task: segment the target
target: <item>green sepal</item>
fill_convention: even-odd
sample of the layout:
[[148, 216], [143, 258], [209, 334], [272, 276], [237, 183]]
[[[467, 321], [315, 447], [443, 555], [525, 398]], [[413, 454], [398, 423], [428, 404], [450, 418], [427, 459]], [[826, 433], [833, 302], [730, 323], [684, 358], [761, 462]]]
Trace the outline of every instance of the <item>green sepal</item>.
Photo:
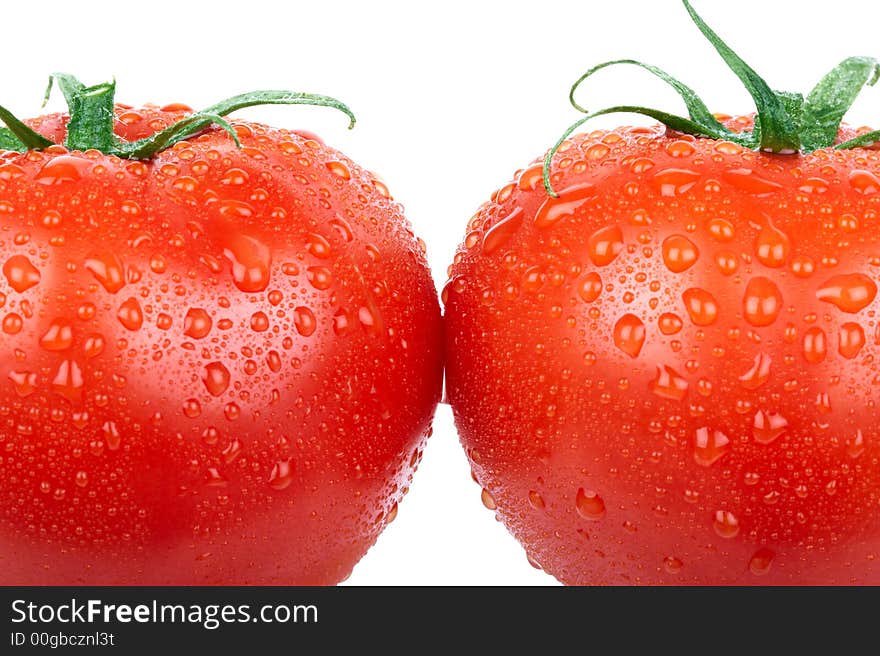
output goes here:
[[226, 99], [203, 110], [188, 116], [162, 131], [144, 139], [128, 144], [118, 144], [116, 153], [121, 157], [136, 159], [149, 159], [160, 151], [197, 134], [213, 124], [217, 124], [229, 133], [239, 146], [238, 138], [232, 126], [222, 118], [232, 112], [246, 107], [269, 104], [292, 105], [309, 105], [329, 107], [342, 112], [349, 118], [349, 129], [353, 128], [356, 120], [352, 111], [343, 103], [329, 96], [277, 90], [263, 90], [237, 95]]
[[231, 124], [219, 115], [205, 112], [199, 112], [188, 116], [168, 127], [150, 136], [135, 142], [121, 143], [116, 146], [113, 154], [120, 157], [131, 159], [149, 159], [157, 153], [178, 143], [214, 124], [218, 125], [229, 134], [237, 146], [241, 145], [237, 134]]
[[0, 150], [19, 152], [27, 150], [23, 143], [7, 128], [0, 128]]
[[868, 147], [880, 142], [880, 130], [876, 130], [874, 131], [868, 132], [837, 145], [833, 148], [842, 150], [860, 147]]
[[[8, 129], [3, 132], [1, 145], [8, 150], [20, 151], [25, 150], [39, 150], [55, 144], [53, 142], [29, 127], [17, 118], [5, 108], [0, 105], [0, 118], [6, 125]], [[8, 143], [14, 147], [6, 148], [5, 143]]]
[[864, 87], [874, 85], [880, 76], [880, 60], [868, 57], [850, 57], [841, 62], [820, 80], [806, 98], [801, 119], [801, 139], [804, 151], [809, 152], [832, 145], [837, 137], [842, 119]]
[[[681, 0], [694, 23], [740, 80], [755, 102], [756, 110], [753, 129], [734, 133], [719, 122], [693, 90], [661, 69], [635, 60], [623, 59], [601, 63], [588, 70], [570, 87], [569, 100], [574, 108], [586, 114], [567, 129], [545, 156], [543, 175], [544, 186], [549, 196], [557, 196], [550, 183], [550, 167], [553, 157], [563, 143], [576, 129], [597, 116], [617, 112], [632, 112], [652, 117], [674, 130], [696, 136], [727, 140], [749, 148], [785, 155], [832, 147], [843, 149], [867, 146], [880, 142], [880, 130], [861, 135], [842, 144], [834, 145], [842, 119], [863, 87], [874, 85], [880, 77], [880, 61], [867, 57], [852, 57], [844, 60], [822, 78], [805, 99], [802, 94], [775, 91], [711, 29], [695, 11], [688, 0]], [[688, 110], [688, 118], [641, 106], [618, 106], [589, 113], [573, 97], [584, 80], [603, 68], [619, 64], [639, 66], [669, 84], [683, 100]]]

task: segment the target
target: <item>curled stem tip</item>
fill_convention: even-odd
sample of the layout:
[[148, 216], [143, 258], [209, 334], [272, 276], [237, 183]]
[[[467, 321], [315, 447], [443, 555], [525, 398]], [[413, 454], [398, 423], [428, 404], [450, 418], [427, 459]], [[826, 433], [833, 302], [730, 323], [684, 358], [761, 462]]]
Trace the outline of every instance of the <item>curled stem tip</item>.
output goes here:
[[[585, 115], [570, 126], [546, 154], [543, 173], [544, 187], [549, 195], [556, 197], [550, 181], [550, 168], [553, 158], [565, 140], [577, 129], [591, 119], [601, 115], [620, 112], [641, 114], [656, 119], [672, 130], [700, 137], [732, 141], [745, 147], [780, 154], [810, 152], [822, 148], [855, 148], [880, 141], [880, 131], [869, 133], [835, 146], [842, 119], [864, 86], [873, 86], [880, 78], [880, 61], [867, 57], [851, 57], [844, 60], [822, 78], [805, 99], [803, 94], [775, 91], [710, 28], [687, 0], [681, 0], [691, 19], [751, 95], [756, 107], [754, 126], [750, 131], [733, 132], [720, 123], [693, 89], [656, 66], [630, 59], [620, 59], [601, 63], [589, 69], [575, 81], [568, 94], [571, 106]], [[575, 95], [585, 81], [601, 69], [618, 65], [632, 65], [647, 71], [672, 87], [682, 99], [687, 110], [687, 117], [637, 105], [621, 105], [590, 112], [575, 99]]]
[[[65, 146], [71, 150], [96, 149], [108, 154], [131, 159], [147, 159], [183, 140], [190, 138], [214, 125], [218, 126], [229, 134], [237, 146], [241, 145], [235, 130], [225, 117], [232, 112], [251, 106], [272, 104], [281, 105], [308, 105], [328, 107], [341, 112], [349, 118], [349, 129], [354, 127], [356, 120], [350, 108], [339, 100], [328, 96], [282, 90], [266, 90], [250, 92], [233, 96], [183, 118], [167, 128], [146, 138], [133, 142], [121, 142], [113, 131], [115, 116], [115, 80], [88, 87], [74, 76], [66, 73], [54, 73], [49, 79], [43, 101], [44, 107], [55, 85], [61, 90], [68, 106], [69, 116]], [[8, 127], [0, 129], [0, 148], [14, 151], [41, 150], [55, 143], [34, 131], [4, 108], [0, 106], [0, 119]]]

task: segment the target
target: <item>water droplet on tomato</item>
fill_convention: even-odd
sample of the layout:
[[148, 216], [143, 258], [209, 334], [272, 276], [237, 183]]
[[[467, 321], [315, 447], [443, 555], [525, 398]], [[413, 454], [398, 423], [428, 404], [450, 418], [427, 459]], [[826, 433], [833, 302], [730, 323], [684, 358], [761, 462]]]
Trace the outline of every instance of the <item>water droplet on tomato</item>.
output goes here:
[[155, 273], [163, 273], [167, 268], [167, 263], [165, 259], [162, 255], [156, 254], [151, 257], [149, 265], [151, 270]]
[[808, 278], [815, 272], [815, 263], [811, 257], [803, 255], [798, 255], [793, 258], [791, 262], [791, 271], [796, 277], [803, 278]]
[[210, 467], [205, 470], [204, 483], [206, 487], [225, 487], [229, 484], [227, 480], [216, 467]]
[[695, 152], [695, 148], [690, 142], [683, 140], [676, 140], [667, 144], [665, 148], [666, 152], [671, 156], [677, 158], [682, 158], [691, 156]]
[[64, 397], [72, 402], [77, 402], [81, 400], [84, 383], [83, 373], [77, 362], [73, 360], [64, 360], [59, 365], [51, 384], [53, 391]]
[[329, 223], [336, 231], [345, 242], [351, 242], [354, 237], [352, 228], [348, 221], [338, 215], [329, 221]]
[[213, 426], [210, 426], [203, 430], [201, 436], [202, 442], [210, 446], [212, 446], [218, 442], [220, 434], [217, 428]]
[[330, 288], [333, 283], [333, 276], [332, 272], [329, 268], [322, 266], [311, 266], [306, 269], [307, 280], [314, 288], [322, 291]]
[[850, 184], [856, 191], [865, 195], [871, 195], [880, 192], [880, 179], [871, 172], [866, 170], [857, 169], [850, 172], [848, 178]]
[[228, 446], [221, 452], [223, 459], [226, 464], [229, 464], [236, 460], [241, 453], [243, 446], [239, 439], [237, 437], [232, 439]]
[[18, 396], [23, 398], [32, 394], [36, 390], [37, 374], [29, 371], [11, 371], [7, 376], [13, 384], [15, 392]]
[[740, 527], [737, 517], [730, 511], [719, 510], [714, 513], [713, 520], [713, 528], [718, 536], [727, 539], [732, 539], [739, 533]]
[[697, 182], [701, 177], [699, 173], [695, 171], [684, 169], [669, 168], [656, 172], [653, 177], [653, 183], [659, 190], [662, 196], [667, 197], [672, 197], [683, 194], [690, 190]]
[[536, 213], [534, 222], [538, 228], [545, 229], [554, 225], [563, 218], [574, 215], [579, 209], [596, 196], [596, 190], [594, 185], [590, 183], [586, 183], [579, 185], [573, 186], [559, 192], [558, 198], [548, 198], [539, 208]]
[[85, 428], [88, 424], [90, 417], [88, 411], [75, 411], [71, 413], [71, 419], [73, 424], [76, 428], [81, 429]]
[[787, 263], [791, 249], [791, 245], [789, 237], [769, 222], [762, 227], [756, 239], [755, 246], [755, 252], [758, 260], [764, 265], [771, 268], [778, 268], [783, 266]]
[[662, 255], [664, 263], [669, 270], [675, 273], [680, 273], [685, 271], [695, 264], [699, 256], [699, 251], [696, 245], [684, 235], [675, 234], [668, 237], [662, 242]]
[[838, 336], [838, 352], [844, 357], [848, 359], [852, 359], [856, 357], [866, 342], [864, 331], [860, 324], [852, 322], [848, 322], [840, 325]]
[[664, 558], [663, 563], [664, 569], [670, 574], [678, 574], [681, 570], [683, 566], [683, 561], [676, 557], [672, 556], [668, 556]]
[[782, 185], [757, 175], [753, 170], [745, 168], [727, 170], [722, 173], [722, 179], [736, 188], [751, 194], [758, 196], [765, 196], [776, 192], [782, 189]]
[[866, 448], [866, 441], [861, 429], [857, 429], [855, 436], [848, 440], [846, 450], [849, 457], [855, 459], [862, 455]]
[[593, 263], [597, 266], [605, 266], [611, 263], [618, 255], [624, 247], [623, 234], [619, 226], [615, 225], [599, 229], [590, 236], [587, 241], [587, 253]]
[[272, 350], [267, 353], [266, 360], [267, 364], [269, 368], [273, 373], [277, 373], [281, 369], [282, 363], [281, 358], [277, 351]]
[[393, 199], [388, 188], [382, 181], [374, 177], [372, 181], [373, 186], [379, 194], [381, 196], [386, 199]]
[[678, 401], [682, 400], [686, 396], [688, 389], [688, 382], [679, 374], [669, 366], [664, 365], [657, 367], [657, 374], [654, 380], [649, 383], [649, 387], [652, 392], [658, 396]]
[[191, 398], [184, 401], [182, 408], [184, 415], [190, 418], [195, 418], [201, 415], [201, 405], [198, 400], [194, 398]]
[[602, 291], [602, 280], [598, 273], [594, 272], [589, 272], [584, 278], [578, 287], [578, 293], [581, 299], [587, 303], [591, 303], [599, 297]]
[[221, 396], [228, 388], [230, 381], [230, 371], [220, 362], [215, 361], [206, 365], [202, 379], [207, 390], [213, 396]]
[[293, 458], [288, 459], [280, 460], [274, 464], [269, 476], [268, 482], [271, 487], [276, 490], [282, 490], [288, 488], [293, 481], [295, 468]]
[[258, 311], [253, 314], [250, 319], [250, 329], [256, 332], [264, 332], [270, 328], [270, 322], [268, 317], [263, 311]]
[[723, 243], [731, 241], [735, 236], [735, 230], [733, 224], [726, 220], [721, 218], [715, 218], [707, 221], [707, 228], [711, 236], [716, 240]]
[[536, 491], [532, 490], [528, 493], [529, 504], [536, 510], [545, 510], [546, 504], [541, 494]]
[[78, 157], [67, 155], [62, 155], [52, 159], [45, 164], [34, 178], [35, 182], [46, 185], [55, 185], [67, 182], [75, 182], [80, 180], [89, 173], [93, 165], [91, 161]]
[[679, 316], [673, 313], [662, 313], [658, 319], [658, 325], [662, 334], [667, 335], [677, 334], [683, 327], [683, 322]]
[[131, 331], [135, 331], [141, 328], [143, 321], [143, 313], [139, 302], [135, 297], [131, 297], [122, 303], [117, 313], [117, 317], [120, 323], [127, 329]]
[[24, 169], [17, 165], [13, 164], [2, 164], [0, 167], [0, 180], [6, 181], [18, 179], [24, 175]]
[[698, 326], [708, 326], [712, 324], [717, 320], [719, 307], [717, 302], [713, 295], [701, 288], [688, 288], [682, 294], [682, 298], [685, 304], [685, 308], [692, 323]]
[[736, 255], [729, 251], [721, 251], [715, 254], [715, 262], [719, 270], [723, 275], [728, 276], [732, 275], [737, 271], [739, 264]]
[[201, 308], [190, 308], [185, 316], [184, 323], [184, 334], [194, 339], [201, 339], [208, 335], [212, 327], [212, 320], [207, 311]]
[[741, 384], [745, 389], [752, 390], [757, 389], [767, 382], [769, 378], [772, 360], [767, 354], [763, 352], [755, 356], [753, 366], [746, 372], [738, 378]]
[[367, 306], [360, 306], [357, 315], [359, 321], [366, 331], [375, 334], [381, 332], [382, 322], [381, 318], [378, 314], [378, 310], [376, 308]]
[[829, 186], [827, 181], [818, 177], [810, 177], [803, 181], [798, 187], [799, 190], [805, 193], [812, 194], [822, 194], [827, 193]]
[[481, 492], [481, 500], [483, 504], [487, 509], [492, 510], [496, 510], [497, 506], [494, 498], [491, 494], [487, 489], [483, 488]]
[[877, 291], [877, 287], [873, 280], [864, 274], [854, 273], [850, 274], [842, 274], [834, 276], [825, 282], [816, 292], [816, 296], [819, 300], [833, 304], [843, 312], [856, 313], [868, 306], [875, 298]]
[[543, 168], [542, 164], [536, 164], [522, 171], [519, 177], [517, 183], [518, 188], [523, 191], [528, 191], [537, 189], [538, 185], [543, 183]]
[[171, 316], [165, 313], [159, 313], [156, 320], [156, 325], [159, 329], [164, 330], [169, 330], [173, 324], [173, 320]]
[[88, 482], [88, 476], [87, 472], [83, 470], [79, 470], [75, 475], [75, 483], [78, 487], [82, 488], [87, 486]]
[[38, 269], [32, 264], [28, 258], [22, 255], [13, 255], [4, 264], [2, 268], [3, 273], [6, 278], [9, 285], [17, 292], [21, 293], [40, 283], [41, 275]]
[[701, 427], [695, 431], [694, 446], [694, 460], [698, 464], [707, 468], [724, 456], [730, 449], [730, 440], [723, 432], [705, 427]]
[[783, 300], [781, 292], [775, 283], [767, 278], [761, 276], [750, 279], [746, 287], [743, 299], [743, 315], [747, 322], [754, 326], [759, 327], [769, 326], [775, 322], [782, 308]]
[[224, 250], [224, 254], [231, 263], [233, 282], [240, 291], [247, 292], [258, 292], [266, 289], [270, 280], [271, 252], [268, 246], [253, 237], [241, 234], [237, 234], [227, 238]]
[[234, 421], [239, 418], [241, 413], [241, 409], [239, 405], [234, 402], [229, 402], [224, 407], [224, 415], [228, 421]]
[[808, 362], [815, 364], [822, 362], [825, 358], [827, 354], [827, 340], [825, 332], [819, 327], [813, 326], [805, 331], [802, 341], [802, 351], [805, 358]]
[[396, 518], [399, 510], [399, 506], [397, 502], [394, 502], [391, 507], [388, 511], [385, 517], [385, 524], [387, 525], [393, 522]]
[[345, 308], [341, 308], [334, 314], [332, 327], [334, 332], [337, 336], [342, 336], [348, 333], [351, 328], [351, 319], [348, 312]]
[[307, 238], [306, 245], [308, 252], [313, 256], [320, 259], [325, 259], [329, 258], [332, 252], [331, 246], [328, 240], [320, 234], [314, 233], [310, 233]]
[[763, 444], [770, 444], [783, 434], [784, 434], [788, 426], [788, 422], [781, 414], [771, 413], [762, 410], [758, 410], [754, 416], [753, 423], [753, 436], [756, 442]]
[[645, 341], [646, 335], [645, 327], [641, 319], [632, 314], [625, 314], [616, 322], [613, 332], [613, 338], [615, 346], [632, 358], [636, 358], [639, 354]]
[[749, 569], [752, 574], [761, 576], [769, 571], [776, 553], [766, 547], [762, 547], [753, 554], [749, 562]]
[[111, 421], [107, 421], [102, 425], [103, 441], [109, 450], [114, 451], [119, 449], [121, 442], [121, 434], [115, 422]]
[[102, 286], [108, 293], [115, 293], [124, 287], [126, 283], [123, 265], [119, 258], [113, 253], [104, 253], [90, 257], [85, 260], [84, 266]]
[[71, 325], [66, 319], [55, 319], [50, 324], [43, 336], [40, 339], [40, 346], [46, 350], [51, 351], [61, 351], [69, 349], [73, 342], [73, 330]]
[[309, 308], [302, 306], [294, 308], [294, 325], [298, 333], [306, 338], [315, 332], [317, 326], [317, 322], [314, 314]]
[[326, 168], [332, 173], [343, 180], [347, 180], [351, 179], [351, 172], [347, 166], [343, 162], [337, 161], [330, 161], [325, 163]]
[[583, 518], [588, 520], [595, 521], [602, 519], [606, 513], [606, 507], [604, 501], [595, 491], [582, 488], [578, 488], [575, 503], [578, 514]]
[[4, 318], [2, 322], [2, 328], [3, 332], [10, 335], [19, 333], [23, 327], [23, 319], [18, 313], [9, 313]]
[[521, 207], [516, 207], [505, 217], [488, 230], [484, 236], [482, 242], [482, 248], [484, 253], [488, 255], [496, 251], [510, 239], [521, 226], [523, 217], [523, 211]]
[[87, 321], [95, 317], [96, 312], [96, 307], [93, 303], [87, 302], [78, 306], [76, 312], [78, 318], [84, 321]]
[[[212, 206], [216, 207], [217, 212], [224, 218], [247, 218], [253, 216], [255, 212], [254, 207], [249, 203], [232, 199], [227, 199], [214, 203]], [[206, 165], [204, 168], [207, 169]]]

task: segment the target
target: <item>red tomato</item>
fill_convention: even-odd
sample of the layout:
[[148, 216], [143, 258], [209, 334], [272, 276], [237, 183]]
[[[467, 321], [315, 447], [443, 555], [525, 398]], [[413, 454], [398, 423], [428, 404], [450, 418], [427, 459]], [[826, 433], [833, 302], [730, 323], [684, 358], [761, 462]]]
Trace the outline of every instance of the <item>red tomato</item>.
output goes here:
[[[93, 150], [69, 152], [59, 145], [25, 152], [0, 152], [0, 329], [0, 380], [0, 582], [7, 584], [329, 584], [343, 580], [393, 516], [417, 465], [439, 394], [441, 363], [439, 307], [421, 246], [382, 181], [313, 136], [236, 120], [240, 148], [222, 130], [210, 129], [140, 162]], [[116, 107], [116, 132], [124, 142], [146, 137], [190, 113], [183, 107], [133, 109]], [[30, 122], [42, 133], [61, 143], [67, 118], [52, 116]]]
[[880, 262], [880, 154], [864, 147], [880, 137], [873, 132], [837, 151], [833, 145], [856, 135], [837, 126], [858, 88], [880, 70], [876, 61], [858, 58], [844, 61], [810, 95], [797, 124], [770, 90], [759, 102], [758, 132], [749, 118], [719, 123], [686, 92], [692, 119], [664, 116], [669, 125], [696, 130], [702, 138], [651, 128], [625, 128], [581, 134], [564, 141], [553, 158], [550, 181], [560, 197], [547, 196], [539, 162], [521, 171], [472, 217], [444, 293], [447, 310], [447, 387], [460, 433], [485, 501], [526, 548], [530, 561], [568, 584], [801, 584], [880, 583], [880, 423], [877, 418], [880, 331], [877, 283]]
[[447, 387], [463, 442], [485, 496], [536, 563], [566, 583], [880, 583], [880, 467], [880, 429], [876, 417], [878, 371], [877, 270], [880, 265], [880, 158], [873, 152], [816, 153], [787, 159], [753, 153], [731, 143], [686, 139], [637, 128], [577, 136], [562, 154], [576, 163], [558, 173], [559, 200], [549, 199], [540, 184], [540, 164], [525, 170], [474, 217], [447, 290]]

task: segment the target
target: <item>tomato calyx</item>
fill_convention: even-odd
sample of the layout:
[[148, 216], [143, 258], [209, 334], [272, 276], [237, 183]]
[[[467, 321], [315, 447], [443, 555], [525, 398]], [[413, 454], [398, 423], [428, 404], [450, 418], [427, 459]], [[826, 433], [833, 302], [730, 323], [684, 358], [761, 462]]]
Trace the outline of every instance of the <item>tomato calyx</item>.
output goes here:
[[[266, 104], [323, 106], [335, 109], [349, 117], [349, 129], [354, 127], [356, 119], [351, 110], [342, 102], [329, 96], [282, 90], [266, 90], [254, 91], [230, 97], [202, 110], [188, 115], [166, 128], [140, 140], [130, 142], [120, 141], [114, 133], [115, 81], [87, 86], [71, 74], [55, 73], [50, 77], [44, 100], [48, 100], [54, 84], [60, 89], [67, 103], [70, 117], [64, 146], [69, 150], [95, 150], [125, 159], [145, 160], [183, 140], [190, 138], [215, 125], [226, 131], [237, 146], [241, 145], [235, 129], [224, 117], [233, 112], [246, 107]], [[56, 144], [29, 127], [0, 105], [0, 118], [7, 127], [0, 129], [0, 149], [19, 152], [43, 149]]]
[[[585, 115], [566, 129], [545, 157], [543, 172], [544, 187], [550, 196], [558, 197], [550, 182], [550, 168], [553, 157], [568, 137], [585, 123], [599, 116], [614, 113], [635, 113], [653, 118], [672, 130], [698, 137], [729, 141], [750, 149], [781, 155], [805, 153], [828, 147], [843, 149], [869, 146], [880, 140], [880, 130], [869, 132], [843, 143], [835, 144], [842, 119], [862, 89], [875, 84], [880, 76], [880, 60], [868, 57], [851, 57], [842, 61], [822, 78], [806, 97], [799, 93], [774, 91], [761, 76], [734, 52], [702, 19], [687, 0], [682, 1], [692, 20], [738, 78], [751, 96], [756, 107], [754, 128], [737, 133], [724, 126], [692, 88], [657, 67], [630, 59], [614, 60], [598, 64], [584, 73], [571, 87], [568, 99], [574, 108]], [[647, 107], [632, 105], [618, 105], [590, 112], [575, 100], [575, 95], [582, 83], [598, 71], [614, 65], [633, 65], [644, 69], [671, 86], [683, 100], [688, 113], [686, 117]]]

